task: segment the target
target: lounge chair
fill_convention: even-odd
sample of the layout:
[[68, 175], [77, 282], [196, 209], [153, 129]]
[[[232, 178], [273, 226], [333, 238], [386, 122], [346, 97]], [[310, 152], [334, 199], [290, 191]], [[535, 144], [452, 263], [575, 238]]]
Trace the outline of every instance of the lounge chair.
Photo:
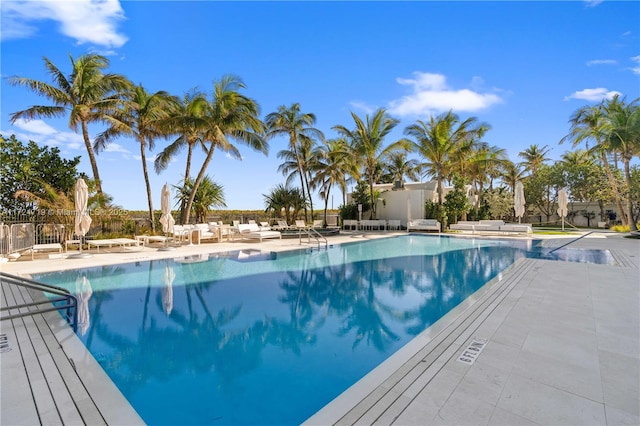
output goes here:
[[277, 238], [281, 239], [282, 235], [280, 232], [271, 230], [265, 231], [261, 231], [257, 224], [239, 224], [238, 227], [238, 236], [242, 238], [251, 239], [259, 239], [261, 243], [265, 238]]
[[277, 220], [277, 225], [272, 227], [272, 230], [285, 230], [290, 229], [290, 228], [286, 221], [282, 220]]
[[271, 227], [268, 222], [260, 222], [260, 229], [261, 231], [265, 231], [272, 230]]
[[407, 227], [407, 233], [413, 230], [420, 231], [434, 231], [441, 232], [441, 223], [435, 219], [415, 219], [408, 222]]
[[324, 224], [324, 221], [321, 219], [317, 220], [314, 220], [313, 223], [313, 228], [322, 228]]
[[59, 243], [49, 243], [47, 244], [36, 244], [31, 247], [31, 258], [33, 261], [34, 257], [34, 253], [38, 252], [57, 251], [58, 253], [62, 253], [62, 245]]
[[295, 220], [295, 224], [294, 228], [300, 230], [309, 228], [308, 227], [304, 220]]
[[139, 247], [142, 242], [136, 239], [124, 238], [117, 238], [113, 239], [86, 240], [89, 250], [92, 245], [96, 247], [98, 253], [100, 247], [105, 246], [110, 248], [114, 246], [119, 246], [123, 248], [132, 246]]

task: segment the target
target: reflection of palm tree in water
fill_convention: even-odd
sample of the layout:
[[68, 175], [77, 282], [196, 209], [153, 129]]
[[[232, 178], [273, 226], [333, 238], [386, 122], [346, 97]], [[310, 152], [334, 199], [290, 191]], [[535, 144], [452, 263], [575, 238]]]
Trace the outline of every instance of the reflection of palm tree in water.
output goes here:
[[387, 285], [381, 274], [385, 271], [381, 268], [382, 262], [373, 260], [354, 263], [354, 276], [350, 277], [350, 281], [354, 281], [360, 284], [358, 291], [351, 294], [353, 299], [350, 304], [351, 308], [344, 325], [339, 331], [339, 335], [344, 336], [356, 328], [355, 340], [352, 347], [356, 347], [366, 338], [367, 343], [371, 343], [379, 352], [385, 352], [393, 341], [397, 341], [399, 337], [385, 322], [382, 313], [395, 316], [392, 309], [379, 301], [375, 294], [375, 287]]
[[[424, 261], [431, 264], [421, 269], [430, 274], [432, 286], [414, 286], [417, 290], [426, 295], [424, 303], [417, 309], [411, 312], [407, 312], [407, 320], [418, 320], [415, 324], [407, 328], [407, 332], [415, 336], [430, 326], [475, 291], [478, 288], [471, 288], [470, 283], [477, 283], [478, 287], [489, 281], [497, 272], [502, 270], [514, 261], [514, 253], [512, 249], [502, 249], [498, 247], [482, 247], [473, 249], [455, 250], [436, 256], [425, 256]], [[466, 268], [459, 268], [463, 264]]]

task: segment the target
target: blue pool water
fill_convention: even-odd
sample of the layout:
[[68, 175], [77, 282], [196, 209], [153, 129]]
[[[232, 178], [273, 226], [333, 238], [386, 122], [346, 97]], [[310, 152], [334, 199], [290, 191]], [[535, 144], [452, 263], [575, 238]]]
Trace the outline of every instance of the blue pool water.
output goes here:
[[327, 250], [272, 253], [249, 250], [65, 271], [33, 275], [36, 280], [70, 289], [81, 300], [79, 337], [144, 420], [151, 425], [199, 424], [276, 425], [300, 424], [516, 260], [531, 253], [531, 241], [472, 240], [418, 235], [409, 235], [332, 247]]

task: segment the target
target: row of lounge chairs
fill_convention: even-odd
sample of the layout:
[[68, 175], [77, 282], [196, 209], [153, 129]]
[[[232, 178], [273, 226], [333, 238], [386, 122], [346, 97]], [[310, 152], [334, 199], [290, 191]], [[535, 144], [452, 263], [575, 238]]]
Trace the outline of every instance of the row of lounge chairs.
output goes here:
[[501, 220], [481, 220], [479, 221], [460, 221], [455, 224], [450, 225], [450, 230], [466, 231], [470, 231], [473, 233], [479, 232], [502, 233], [532, 233], [532, 224], [524, 224], [506, 223]]

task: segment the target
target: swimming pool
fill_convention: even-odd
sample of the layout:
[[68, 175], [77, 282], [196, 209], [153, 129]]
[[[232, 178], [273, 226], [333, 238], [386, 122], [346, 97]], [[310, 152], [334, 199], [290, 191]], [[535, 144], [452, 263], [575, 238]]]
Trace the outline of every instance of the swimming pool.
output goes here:
[[309, 252], [269, 253], [251, 250], [33, 275], [35, 280], [68, 288], [77, 294], [81, 303], [78, 335], [147, 424], [300, 424], [496, 275], [531, 250], [531, 241], [472, 240], [433, 236], [411, 235], [337, 246], [326, 250]]

